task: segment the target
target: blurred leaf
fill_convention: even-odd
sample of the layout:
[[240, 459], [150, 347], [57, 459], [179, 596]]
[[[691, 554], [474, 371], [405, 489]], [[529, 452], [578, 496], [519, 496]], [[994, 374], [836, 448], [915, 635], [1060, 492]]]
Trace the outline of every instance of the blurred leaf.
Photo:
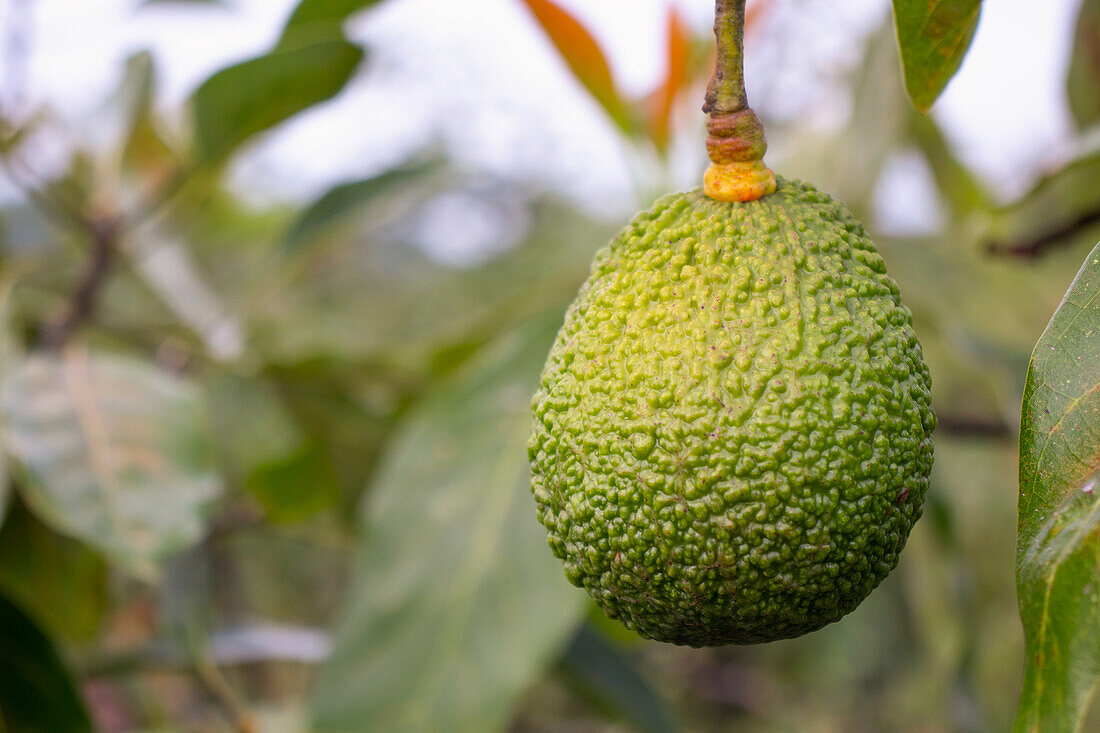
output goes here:
[[135, 269], [142, 275], [144, 281], [182, 322], [201, 339], [210, 357], [218, 361], [235, 361], [243, 355], [245, 348], [245, 336], [243, 325], [228, 310], [226, 305], [207, 283], [205, 277], [198, 270], [187, 247], [182, 242], [150, 236], [143, 243], [139, 243], [133, 257]]
[[1097, 581], [1097, 569], [1100, 564], [1100, 470], [1068, 495], [1062, 505], [1055, 508], [1023, 551], [1018, 570], [1018, 586], [1021, 616], [1024, 620], [1027, 640], [1025, 678], [1014, 731], [1071, 732], [1081, 730], [1100, 672], [1100, 585]]
[[905, 75], [905, 84], [913, 104], [922, 112], [926, 112], [936, 100], [958, 69], [970, 45], [979, 21], [981, 0], [893, 0], [897, 36]]
[[523, 0], [560, 53], [578, 81], [587, 88], [594, 98], [608, 113], [612, 119], [624, 132], [632, 133], [635, 128], [629, 109], [616, 88], [606, 56], [593, 36], [577, 19], [552, 0]]
[[303, 444], [297, 452], [282, 460], [258, 466], [247, 478], [247, 489], [265, 508], [270, 519], [276, 522], [292, 522], [299, 521], [336, 504], [341, 496], [340, 478], [327, 451], [314, 440]]
[[219, 372], [207, 374], [202, 383], [214, 433], [218, 437], [215, 448], [227, 473], [242, 480], [258, 466], [279, 461], [293, 454], [307, 440], [303, 432], [283, 403], [275, 386], [266, 380]]
[[101, 619], [108, 606], [107, 587], [107, 569], [102, 559], [79, 542], [55, 533], [36, 519], [21, 503], [15, 502], [10, 516], [0, 532], [0, 590], [19, 604], [54, 636], [74, 640], [89, 640], [96, 634]]
[[870, 203], [884, 167], [900, 147], [911, 110], [902, 86], [893, 30], [885, 22], [881, 29], [867, 37], [863, 50], [863, 61], [855, 69], [850, 80], [853, 89], [851, 120], [836, 133], [827, 135], [808, 130], [802, 130], [780, 164], [786, 176], [811, 181], [847, 204], [861, 219], [871, 212]]
[[691, 32], [676, 6], [669, 5], [666, 24], [666, 78], [651, 100], [652, 108], [649, 121], [651, 139], [660, 151], [666, 150], [670, 139], [670, 132], [674, 103], [680, 94], [690, 82], [690, 67], [693, 50]]
[[608, 226], [591, 222], [570, 209], [540, 201], [529, 211], [534, 220], [525, 241], [479, 266], [463, 269], [445, 266], [425, 255], [423, 251], [385, 232], [371, 232], [369, 236], [348, 237], [311, 248], [305, 262], [294, 261], [291, 277], [269, 279], [278, 284], [250, 302], [253, 309], [249, 332], [254, 335], [257, 347], [272, 364], [321, 363], [364, 363], [413, 385], [429, 376], [434, 356], [454, 345], [483, 344], [495, 334], [553, 305], [564, 304], [574, 296], [597, 248], [606, 244], [611, 232]]
[[398, 414], [404, 410], [411, 396], [421, 389], [420, 381], [408, 382], [409, 375], [399, 372], [376, 372], [372, 367], [320, 361], [273, 367], [268, 372], [284, 405], [305, 433], [325, 447], [340, 477], [343, 490], [341, 515], [351, 512], [377, 468], [381, 453], [392, 436]]
[[283, 246], [285, 252], [293, 253], [308, 245], [335, 226], [358, 212], [368, 203], [386, 205], [391, 195], [400, 197], [406, 194], [410, 185], [420, 183], [426, 176], [439, 170], [439, 163], [431, 161], [390, 170], [372, 177], [336, 185], [308, 206], [291, 226], [284, 237]]
[[1097, 568], [1100, 563], [1100, 391], [1100, 262], [1100, 247], [1096, 245], [1035, 348], [1024, 393], [1020, 443], [1019, 534], [1017, 544], [1017, 582], [1021, 615], [1026, 630], [1027, 652], [1024, 687], [1015, 730], [1073, 731], [1079, 728], [1100, 673], [1100, 585], [1097, 581]]
[[1092, 152], [1073, 161], [1061, 169], [1042, 178], [1029, 192], [1016, 202], [997, 211], [990, 225], [988, 248], [999, 252], [1033, 256], [1056, 244], [1074, 245], [1095, 243], [1100, 232], [1100, 152]]
[[360, 47], [343, 40], [333, 40], [287, 50], [278, 50], [224, 69], [214, 74], [197, 89], [191, 100], [199, 158], [202, 163], [218, 162], [255, 134], [268, 129], [310, 107], [331, 98], [341, 91], [365, 55]]
[[326, 731], [498, 730], [506, 723], [516, 697], [559, 652], [585, 608], [584, 595], [570, 587], [546, 545], [545, 534], [536, 521], [528, 487], [526, 444], [530, 428], [529, 397], [561, 316], [557, 313], [499, 341], [410, 414], [402, 434], [395, 442], [362, 512], [363, 538], [353, 575], [355, 584], [334, 641], [334, 656], [321, 668], [313, 705], [314, 729]]
[[125, 115], [123, 137], [122, 164], [126, 170], [135, 172], [143, 184], [150, 189], [163, 185], [179, 163], [177, 154], [161, 134], [158, 128], [155, 105], [157, 91], [155, 66], [152, 54], [146, 51], [132, 55], [126, 62], [117, 102]]
[[971, 213], [988, 211], [992, 205], [992, 198], [981, 181], [969, 168], [955, 157], [947, 140], [933, 117], [912, 112], [910, 122], [910, 132], [929, 165], [941, 196], [950, 208], [955, 221], [960, 221]]
[[328, 624], [347, 595], [349, 555], [349, 540], [337, 518], [323, 515], [308, 522], [291, 526], [262, 523], [242, 528], [218, 538], [218, 549], [232, 564], [234, 570], [230, 577], [214, 577], [215, 586], [224, 590], [223, 596], [230, 600], [238, 618], [227, 619], [239, 623], [242, 609], [247, 618], [297, 625]]
[[160, 562], [198, 541], [204, 532], [203, 516], [206, 504], [220, 493], [220, 480], [212, 471], [211, 453], [198, 394], [190, 384], [148, 364], [128, 358], [73, 349], [64, 355], [34, 354], [25, 359], [3, 384], [3, 406], [9, 426], [8, 448], [27, 470], [27, 481], [21, 487], [29, 507], [52, 527], [90, 543], [131, 573], [147, 579], [156, 576]]
[[52, 642], [23, 612], [4, 596], [0, 595], [0, 678], [0, 724], [12, 733], [92, 733], [92, 724], [73, 682]]
[[1077, 20], [1073, 49], [1067, 75], [1067, 94], [1071, 112], [1079, 128], [1086, 128], [1100, 121], [1100, 0], [1083, 0]]
[[41, 211], [28, 204], [13, 203], [0, 208], [0, 244], [3, 248], [5, 255], [25, 255], [31, 253], [37, 254], [56, 245], [55, 230], [50, 222]]
[[336, 37], [341, 36], [342, 25], [352, 14], [378, 4], [381, 0], [301, 0], [290, 15], [276, 48], [286, 48], [295, 44], [300, 38], [321, 36]]
[[604, 636], [588, 625], [582, 625], [567, 649], [562, 661], [565, 672], [578, 682], [583, 695], [591, 699], [602, 708], [630, 723], [633, 728], [644, 733], [671, 733], [679, 729], [667, 704], [634, 667]]

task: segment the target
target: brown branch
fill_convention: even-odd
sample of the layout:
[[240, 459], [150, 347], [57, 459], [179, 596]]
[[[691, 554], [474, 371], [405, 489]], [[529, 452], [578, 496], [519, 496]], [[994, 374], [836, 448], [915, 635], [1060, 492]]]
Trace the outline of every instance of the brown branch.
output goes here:
[[94, 315], [99, 293], [114, 263], [119, 232], [117, 219], [109, 216], [93, 220], [90, 224], [92, 235], [92, 250], [84, 271], [75, 289], [72, 293], [63, 315], [54, 322], [45, 326], [41, 339], [42, 346], [52, 349], [60, 349], [80, 325]]
[[1068, 244], [1072, 236], [1087, 227], [1100, 222], [1100, 208], [1081, 214], [1077, 219], [1047, 231], [1032, 239], [1014, 243], [992, 241], [987, 243], [985, 248], [988, 254], [1000, 256], [1014, 257], [1026, 260], [1036, 259], [1050, 249]]
[[196, 659], [193, 671], [196, 678], [219, 706], [227, 717], [233, 724], [238, 733], [258, 733], [258, 726], [220, 669], [208, 654], [204, 654]]
[[957, 436], [988, 438], [1007, 438], [1014, 435], [1014, 429], [999, 418], [977, 417], [961, 415], [938, 414], [938, 431], [944, 433]]

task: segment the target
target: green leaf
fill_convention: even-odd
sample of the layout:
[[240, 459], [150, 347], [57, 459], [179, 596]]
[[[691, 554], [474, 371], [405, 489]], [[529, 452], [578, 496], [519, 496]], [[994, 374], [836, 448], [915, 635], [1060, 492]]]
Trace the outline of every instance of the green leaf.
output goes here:
[[289, 228], [284, 238], [283, 247], [286, 253], [297, 252], [354, 215], [367, 205], [385, 207], [394, 206], [393, 197], [400, 199], [406, 197], [411, 189], [422, 182], [428, 174], [436, 172], [439, 166], [438, 162], [426, 162], [387, 171], [379, 175], [355, 181], [338, 184], [307, 206], [300, 216]]
[[981, 0], [893, 0], [895, 22], [907, 89], [914, 106], [924, 113], [929, 109], [957, 71], [970, 45], [979, 21]]
[[276, 125], [306, 109], [329, 99], [341, 91], [365, 56], [361, 48], [344, 40], [332, 40], [287, 50], [278, 50], [219, 71], [201, 85], [191, 99], [199, 161], [209, 163], [221, 161], [251, 137]]
[[276, 522], [293, 522], [305, 519], [337, 503], [341, 495], [340, 479], [329, 453], [317, 441], [307, 441], [295, 452], [284, 459], [259, 466], [247, 478], [247, 489], [265, 508], [270, 519]]
[[575, 17], [551, 0], [523, 0], [557, 49], [577, 80], [583, 85], [623, 131], [633, 133], [636, 127], [629, 108], [618, 91], [605, 55], [595, 38]]
[[197, 391], [187, 382], [146, 363], [123, 357], [72, 349], [64, 355], [34, 354], [18, 365], [3, 385], [3, 407], [9, 428], [8, 449], [26, 468], [27, 479], [20, 487], [30, 508], [54, 529], [88, 542], [130, 573], [149, 580], [155, 576], [162, 561], [197, 542], [205, 532], [205, 506], [220, 493], [220, 479], [213, 473], [209, 438]]
[[285, 26], [277, 47], [284, 48], [291, 47], [302, 37], [315, 37], [322, 34], [332, 37], [340, 35], [342, 25], [352, 14], [379, 4], [380, 0], [301, 0], [291, 14]]
[[191, 249], [184, 242], [151, 228], [146, 229], [143, 241], [135, 244], [132, 253], [134, 268], [141, 276], [144, 282], [180, 321], [200, 339], [212, 359], [225, 362], [235, 361], [243, 355], [246, 339], [243, 327], [220, 296], [208, 283], [205, 275], [196, 264]]
[[1027, 646], [1024, 687], [1016, 722], [1016, 731], [1073, 731], [1079, 728], [1100, 673], [1100, 585], [1097, 580], [1100, 551], [1100, 362], [1096, 357], [1100, 350], [1100, 247], [1094, 248], [1035, 348], [1025, 387], [1020, 442], [1020, 485], [1017, 554], [1017, 587]]
[[0, 595], [0, 664], [0, 727], [15, 733], [92, 733], [92, 724], [73, 682], [52, 642], [26, 614], [5, 597]]
[[[456, 269], [432, 260], [416, 247], [390, 239], [376, 230], [370, 237], [342, 237], [334, 241], [322, 237], [306, 248], [282, 272], [263, 281], [264, 290], [248, 300], [253, 310], [248, 329], [257, 348], [274, 364], [353, 362], [372, 364], [414, 385], [425, 377], [433, 356], [450, 347], [480, 343], [553, 305], [568, 303], [584, 279], [593, 253], [607, 242], [613, 231], [583, 218], [576, 211], [545, 203], [532, 207], [531, 231], [524, 242], [477, 267]], [[372, 201], [368, 206], [373, 218], [377, 209]]]
[[1025, 553], [1058, 506], [1100, 464], [1100, 359], [1095, 358], [1100, 352], [1100, 244], [1088, 257], [1034, 350], [1024, 391], [1020, 443], [1020, 476], [1018, 557]]
[[235, 479], [243, 479], [260, 465], [274, 463], [293, 455], [306, 440], [304, 433], [284, 404], [275, 386], [265, 379], [250, 378], [222, 372], [212, 372], [204, 376], [202, 383], [214, 433], [218, 438], [215, 448], [224, 471]]
[[1018, 589], [1021, 615], [1026, 628], [1026, 662], [1023, 689], [1014, 730], [1018, 732], [1069, 733], [1080, 730], [1100, 674], [1100, 583], [1097, 579], [1097, 569], [1100, 564], [1100, 473], [1099, 469], [1082, 485], [1076, 488], [1052, 514], [1021, 557], [1018, 569]]
[[82, 641], [91, 639], [96, 633], [109, 601], [107, 593], [107, 568], [102, 559], [83, 544], [54, 532], [35, 518], [21, 502], [14, 502], [11, 513], [0, 534], [0, 590], [18, 603], [54, 637]]
[[526, 443], [530, 431], [529, 400], [561, 315], [557, 313], [495, 343], [413, 411], [389, 454], [361, 515], [363, 536], [352, 577], [357, 578], [334, 640], [334, 655], [321, 669], [313, 703], [313, 731], [499, 730], [506, 724], [516, 697], [562, 649], [585, 608], [584, 595], [566, 583], [560, 565], [549, 552], [530, 497]]
[[1100, 121], [1100, 0], [1083, 0], [1077, 20], [1074, 43], [1066, 80], [1068, 100], [1071, 112], [1078, 126], [1083, 129]]
[[609, 712], [629, 722], [633, 728], [644, 733], [671, 733], [678, 729], [668, 705], [634, 667], [607, 638], [589, 625], [584, 625], [578, 631], [562, 659], [564, 671], [577, 682], [581, 693]]

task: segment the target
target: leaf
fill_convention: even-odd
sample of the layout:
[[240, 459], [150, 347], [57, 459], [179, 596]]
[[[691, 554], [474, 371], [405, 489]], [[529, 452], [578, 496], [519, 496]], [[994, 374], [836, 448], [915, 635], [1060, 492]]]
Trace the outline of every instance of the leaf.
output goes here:
[[1071, 112], [1079, 128], [1084, 129], [1100, 121], [1100, 0], [1083, 0], [1077, 20], [1074, 43], [1066, 80], [1068, 101]]
[[133, 254], [134, 267], [145, 283], [178, 318], [185, 325], [202, 340], [207, 352], [214, 360], [227, 362], [239, 359], [244, 353], [246, 337], [243, 326], [209, 284], [195, 264], [188, 248], [184, 243], [171, 238], [148, 235]]
[[321, 34], [331, 38], [340, 35], [342, 25], [352, 14], [379, 4], [380, 0], [301, 0], [292, 12], [286, 23], [276, 48], [286, 48], [294, 45], [301, 37], [316, 37]]
[[1018, 589], [1021, 615], [1026, 628], [1026, 661], [1023, 688], [1014, 730], [1018, 732], [1069, 733], [1080, 730], [1100, 674], [1100, 501], [1100, 473], [1099, 469], [1082, 485], [1076, 488], [1053, 513], [1024, 552], [1018, 567]]
[[215, 372], [204, 375], [202, 385], [214, 433], [219, 436], [215, 449], [224, 472], [234, 480], [242, 480], [260, 465], [274, 463], [293, 455], [306, 440], [304, 433], [287, 409], [274, 386], [265, 379]]
[[363, 49], [344, 40], [332, 40], [287, 50], [278, 50], [221, 70], [205, 81], [194, 93], [191, 100], [199, 162], [210, 163], [219, 162], [254, 135], [270, 128], [304, 110], [331, 98], [341, 91], [364, 57]]
[[675, 5], [668, 8], [666, 45], [667, 67], [665, 80], [652, 98], [652, 109], [649, 121], [651, 138], [659, 150], [665, 151], [669, 145], [672, 113], [677, 98], [690, 81], [689, 68], [692, 54], [691, 33], [680, 12]]
[[414, 385], [430, 370], [433, 356], [452, 346], [483, 342], [535, 314], [571, 299], [586, 275], [592, 255], [613, 234], [606, 224], [596, 224], [561, 206], [541, 202], [527, 211], [533, 220], [526, 240], [482, 265], [467, 269], [449, 268], [428, 257], [418, 248], [374, 230], [374, 222], [368, 222], [372, 237], [349, 237], [344, 230], [335, 242], [322, 238], [286, 268], [291, 273], [265, 280], [265, 291], [249, 301], [253, 310], [249, 325], [256, 347], [273, 364], [313, 363], [318, 360], [374, 364]]
[[15, 502], [11, 513], [0, 534], [0, 590], [19, 604], [54, 637], [75, 640], [90, 640], [97, 632], [102, 617], [108, 606], [106, 565], [101, 558], [81, 543], [56, 533], [37, 520], [21, 502]]
[[153, 190], [164, 185], [179, 165], [179, 156], [160, 131], [155, 106], [157, 93], [156, 72], [153, 56], [147, 51], [134, 54], [127, 59], [120, 88], [115, 97], [114, 104], [123, 115], [122, 146], [121, 164], [124, 171], [134, 175], [145, 190]]
[[1100, 359], [1095, 358], [1100, 352], [1100, 245], [1096, 246], [1085, 262], [1035, 349], [1028, 372], [1023, 398], [1020, 443], [1019, 556], [1026, 551], [1056, 508], [1100, 463]]
[[600, 633], [587, 624], [580, 628], [567, 649], [562, 661], [564, 671], [578, 682], [578, 686], [584, 696], [594, 700], [596, 704], [630, 723], [633, 728], [644, 733], [671, 733], [678, 730], [667, 704], [623, 655]]
[[861, 62], [852, 72], [852, 110], [850, 122], [835, 133], [824, 136], [818, 132], [804, 130], [793, 141], [780, 163], [787, 176], [810, 180], [852, 208], [858, 216], [868, 209], [884, 168], [903, 142], [902, 137], [911, 109], [903, 90], [896, 55], [894, 33], [887, 23], [865, 39]]
[[407, 166], [387, 171], [375, 176], [336, 185], [308, 206], [290, 227], [284, 237], [283, 248], [288, 253], [293, 253], [310, 244], [322, 235], [361, 210], [366, 205], [377, 206], [383, 210], [394, 206], [393, 197], [401, 198], [407, 195], [411, 188], [422, 182], [427, 175], [436, 171], [440, 164], [432, 161]]
[[130, 573], [145, 579], [154, 578], [162, 561], [197, 542], [203, 534], [205, 506], [220, 493], [220, 479], [213, 473], [210, 447], [197, 392], [189, 383], [143, 362], [118, 356], [72, 349], [64, 355], [36, 354], [27, 357], [3, 383], [2, 405], [9, 426], [8, 449], [26, 468], [27, 481], [20, 487], [30, 508], [51, 527], [89, 543]]
[[1100, 311], [1100, 247], [1092, 251], [1036, 347], [1025, 385], [1020, 443], [1020, 485], [1017, 551], [1017, 590], [1027, 643], [1025, 682], [1015, 727], [1017, 731], [1071, 731], [1078, 730], [1100, 673], [1100, 433]]
[[247, 478], [247, 489], [265, 508], [270, 519], [276, 522], [293, 522], [305, 519], [337, 503], [341, 495], [341, 484], [332, 459], [324, 447], [315, 441], [307, 441], [296, 452], [284, 459], [259, 466]]
[[915, 107], [923, 112], [927, 112], [957, 71], [971, 43], [979, 21], [981, 0], [893, 0], [895, 23], [907, 90]]
[[321, 669], [313, 703], [313, 731], [498, 730], [505, 724], [516, 697], [561, 650], [585, 608], [584, 596], [569, 586], [547, 546], [530, 497], [526, 445], [530, 428], [529, 397], [561, 316], [557, 312], [496, 343], [410, 414], [402, 434], [394, 443], [361, 515], [363, 537], [352, 576], [357, 579], [335, 636], [333, 657]]
[[572, 15], [551, 0], [523, 0], [557, 49], [577, 80], [583, 85], [623, 131], [631, 134], [635, 128], [629, 109], [617, 89], [606, 57], [598, 43], [588, 30]]
[[92, 724], [72, 680], [51, 640], [37, 627], [33, 621], [7, 598], [0, 595], [0, 676], [0, 727], [15, 733], [92, 733]]
[[978, 177], [964, 164], [955, 157], [946, 138], [933, 117], [911, 112], [910, 131], [914, 142], [919, 148], [928, 164], [940, 194], [950, 208], [953, 221], [961, 221], [974, 212], [988, 212], [992, 207], [992, 197]]

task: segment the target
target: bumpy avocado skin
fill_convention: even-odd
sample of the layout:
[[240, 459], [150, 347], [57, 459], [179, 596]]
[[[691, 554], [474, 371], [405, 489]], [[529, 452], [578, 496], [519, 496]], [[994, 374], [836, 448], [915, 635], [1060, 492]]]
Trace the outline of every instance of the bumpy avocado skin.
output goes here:
[[528, 447], [538, 515], [571, 582], [584, 587], [607, 613], [646, 638], [693, 646], [762, 642], [797, 636], [820, 628], [853, 610], [892, 569], [922, 508], [933, 459], [930, 377], [906, 307], [867, 234], [845, 206], [806, 184], [780, 179], [777, 193], [748, 204], [718, 203], [698, 191], [665, 197], [636, 219], [600, 252], [553, 345], [533, 405], [536, 426]]

